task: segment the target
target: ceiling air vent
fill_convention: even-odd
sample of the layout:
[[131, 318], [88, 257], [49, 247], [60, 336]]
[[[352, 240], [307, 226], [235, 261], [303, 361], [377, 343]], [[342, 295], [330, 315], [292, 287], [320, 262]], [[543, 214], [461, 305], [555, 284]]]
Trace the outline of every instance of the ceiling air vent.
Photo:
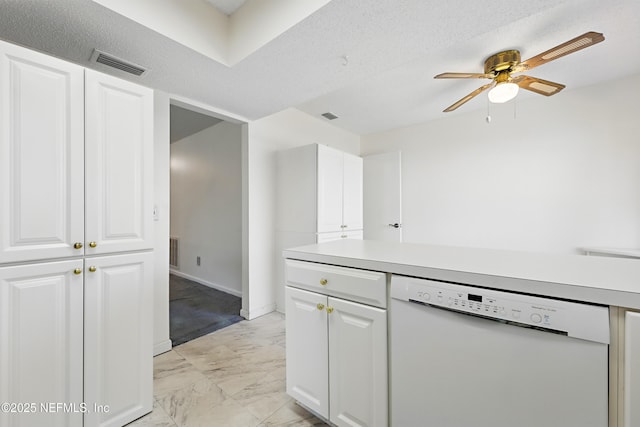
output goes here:
[[325, 112], [327, 113], [320, 114], [324, 117], [329, 120], [333, 120], [338, 118], [339, 117], [330, 112]]
[[91, 61], [103, 64], [110, 67], [115, 68], [134, 75], [139, 76], [145, 73], [147, 70], [141, 66], [131, 63], [101, 51], [94, 49], [91, 59]]

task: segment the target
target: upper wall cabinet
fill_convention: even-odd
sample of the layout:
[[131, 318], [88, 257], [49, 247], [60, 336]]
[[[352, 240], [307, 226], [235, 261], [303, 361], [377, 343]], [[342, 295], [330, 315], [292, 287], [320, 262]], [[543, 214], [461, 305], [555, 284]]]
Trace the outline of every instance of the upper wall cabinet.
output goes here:
[[153, 90], [80, 67], [36, 52], [0, 42], [0, 263], [15, 262], [108, 253], [152, 248]]
[[0, 42], [0, 263], [81, 255], [84, 238], [84, 68], [6, 43]]
[[318, 241], [345, 238], [362, 238], [363, 216], [362, 204], [363, 198], [363, 158], [323, 145], [313, 144], [283, 151], [278, 153], [278, 205], [279, 211], [276, 223], [279, 232], [316, 233]]
[[85, 254], [91, 255], [152, 248], [153, 160], [153, 90], [90, 70], [86, 70], [86, 133], [85, 152], [86, 241]]

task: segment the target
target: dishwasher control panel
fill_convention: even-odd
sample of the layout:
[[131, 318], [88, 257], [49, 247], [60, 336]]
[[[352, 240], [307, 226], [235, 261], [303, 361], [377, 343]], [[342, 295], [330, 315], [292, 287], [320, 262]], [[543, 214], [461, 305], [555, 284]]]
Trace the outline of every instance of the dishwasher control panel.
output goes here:
[[555, 307], [547, 300], [536, 303], [519, 301], [508, 294], [504, 295], [497, 295], [493, 292], [476, 288], [470, 289], [455, 285], [455, 289], [445, 286], [439, 286], [437, 281], [432, 285], [413, 285], [409, 287], [410, 300], [464, 312], [505, 320], [562, 331], [563, 321], [563, 311], [561, 307]]
[[594, 336], [593, 341], [609, 342], [608, 307], [591, 305], [555, 299], [452, 283], [394, 275], [391, 282], [391, 298], [425, 304], [459, 312], [480, 316], [500, 321], [506, 321], [555, 331], [577, 337]]

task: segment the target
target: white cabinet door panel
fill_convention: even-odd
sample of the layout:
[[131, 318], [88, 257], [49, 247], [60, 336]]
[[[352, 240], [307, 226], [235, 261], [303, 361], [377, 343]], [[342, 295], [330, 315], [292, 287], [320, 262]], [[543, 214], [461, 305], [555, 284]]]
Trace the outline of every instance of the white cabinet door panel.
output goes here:
[[359, 230], [363, 230], [363, 158], [346, 153], [344, 153], [343, 192], [343, 224], [346, 226], [344, 231]]
[[309, 408], [325, 418], [329, 418], [327, 324], [327, 317], [325, 309], [327, 302], [326, 296], [289, 287], [286, 287], [285, 293], [286, 307], [286, 385], [288, 394]]
[[322, 145], [318, 145], [317, 172], [317, 210], [317, 232], [341, 231], [343, 223], [342, 213], [343, 193], [343, 153], [335, 149]]
[[96, 242], [96, 248], [86, 247], [85, 252], [90, 255], [152, 248], [153, 136], [153, 90], [93, 71], [86, 70], [86, 167], [85, 174], [86, 196], [86, 242]]
[[387, 323], [385, 310], [331, 297], [328, 297], [328, 305], [334, 309], [329, 316], [329, 348], [330, 420], [339, 427], [370, 426], [386, 427], [388, 422], [387, 407], [387, 391], [388, 387], [387, 374]]
[[85, 424], [91, 426], [121, 426], [151, 411], [152, 407], [152, 340], [153, 334], [152, 315], [153, 289], [152, 252], [89, 258], [85, 260], [85, 400], [91, 408], [94, 404], [109, 407], [109, 412], [93, 412], [85, 414]]
[[84, 153], [84, 68], [0, 41], [0, 263], [83, 255], [83, 251], [73, 248], [74, 243], [84, 241], [84, 190], [83, 175]]
[[629, 311], [625, 313], [625, 364], [624, 369], [625, 375], [624, 382], [625, 386], [624, 397], [624, 426], [629, 427], [640, 426], [640, 313]]
[[[18, 426], [77, 427], [82, 426], [81, 404], [83, 400], [83, 293], [82, 260], [65, 261], [6, 267], [0, 269], [0, 402], [22, 405], [26, 403], [37, 405], [29, 407], [30, 413], [14, 413], [0, 412], [0, 425], [8, 427]], [[47, 404], [66, 404], [66, 409]], [[79, 269], [80, 274], [74, 274], [74, 269]]]

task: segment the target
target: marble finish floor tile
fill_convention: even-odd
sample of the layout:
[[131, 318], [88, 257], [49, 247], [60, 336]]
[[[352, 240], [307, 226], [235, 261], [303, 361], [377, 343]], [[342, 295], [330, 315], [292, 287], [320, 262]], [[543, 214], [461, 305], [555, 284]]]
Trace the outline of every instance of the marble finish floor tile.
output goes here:
[[243, 321], [175, 347], [170, 351], [154, 358], [154, 411], [128, 425], [134, 427], [249, 427], [328, 426], [322, 421], [295, 403], [285, 392], [285, 346], [284, 315], [277, 313], [272, 313], [251, 321]]

